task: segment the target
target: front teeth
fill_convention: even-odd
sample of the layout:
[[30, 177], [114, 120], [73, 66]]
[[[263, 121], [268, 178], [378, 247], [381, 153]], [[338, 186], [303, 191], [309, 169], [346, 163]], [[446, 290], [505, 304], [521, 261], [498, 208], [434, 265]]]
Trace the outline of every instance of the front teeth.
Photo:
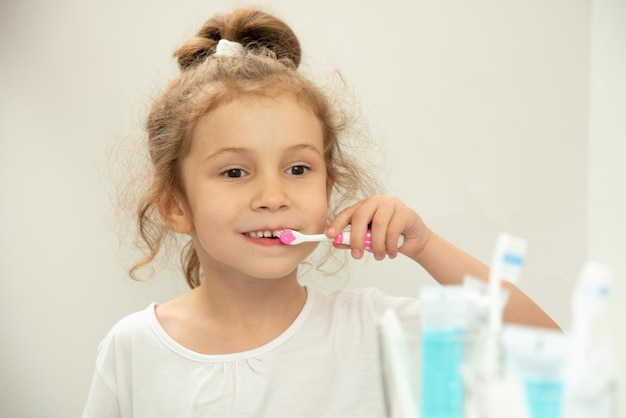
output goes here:
[[274, 236], [274, 233], [271, 231], [254, 231], [246, 234], [248, 236], [252, 238], [270, 238]]

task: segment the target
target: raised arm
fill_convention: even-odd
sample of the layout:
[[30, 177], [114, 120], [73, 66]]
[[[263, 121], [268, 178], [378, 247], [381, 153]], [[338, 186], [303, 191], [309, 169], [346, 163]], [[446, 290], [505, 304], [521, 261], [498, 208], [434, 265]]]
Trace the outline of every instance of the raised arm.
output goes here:
[[[436, 281], [443, 285], [448, 284], [460, 284], [467, 274], [486, 281], [490, 275], [488, 266], [430, 230], [425, 244], [421, 252], [411, 258], [421, 265]], [[551, 328], [560, 328], [557, 324], [529, 297], [512, 283], [503, 280], [502, 285], [509, 293], [509, 300], [503, 312], [503, 318], [505, 322]]]
[[[422, 266], [438, 283], [445, 285], [462, 283], [467, 274], [486, 281], [489, 275], [489, 266], [452, 244], [429, 229], [417, 213], [395, 197], [376, 195], [347, 208], [337, 215], [328, 228], [327, 236], [334, 237], [347, 226], [351, 224], [351, 246], [352, 256], [357, 259], [363, 256], [365, 236], [368, 226], [371, 226], [372, 253], [378, 261], [386, 257], [395, 258], [399, 252], [412, 259]], [[502, 286], [509, 291], [509, 300], [503, 312], [503, 318], [505, 322], [551, 328], [559, 328], [557, 324], [530, 298], [512, 283], [503, 281]], [[401, 234], [405, 236], [404, 245], [397, 247], [398, 238]]]

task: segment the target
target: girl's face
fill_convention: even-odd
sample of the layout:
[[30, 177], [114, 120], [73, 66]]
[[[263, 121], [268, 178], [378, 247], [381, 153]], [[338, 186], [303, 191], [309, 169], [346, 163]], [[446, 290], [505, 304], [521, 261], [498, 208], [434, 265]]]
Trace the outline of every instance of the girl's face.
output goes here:
[[316, 245], [312, 243], [293, 246], [282, 245], [277, 238], [258, 237], [282, 229], [294, 229], [308, 234], [324, 232], [328, 209], [327, 180], [323, 150], [323, 138], [321, 124], [312, 111], [291, 95], [285, 94], [275, 98], [245, 96], [222, 105], [200, 118], [193, 135], [191, 150], [182, 163], [182, 175], [188, 204], [178, 204], [180, 214], [176, 229], [191, 234], [204, 272], [205, 280], [215, 277], [226, 278], [257, 279], [296, 278], [298, 264], [311, 253]]

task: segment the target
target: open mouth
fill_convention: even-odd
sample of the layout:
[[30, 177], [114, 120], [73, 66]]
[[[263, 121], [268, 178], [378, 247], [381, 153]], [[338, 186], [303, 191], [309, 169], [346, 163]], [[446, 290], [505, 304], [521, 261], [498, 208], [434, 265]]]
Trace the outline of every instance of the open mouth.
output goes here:
[[264, 231], [253, 231], [245, 233], [243, 234], [246, 236], [252, 238], [261, 238], [278, 239], [279, 231], [271, 231], [268, 230]]

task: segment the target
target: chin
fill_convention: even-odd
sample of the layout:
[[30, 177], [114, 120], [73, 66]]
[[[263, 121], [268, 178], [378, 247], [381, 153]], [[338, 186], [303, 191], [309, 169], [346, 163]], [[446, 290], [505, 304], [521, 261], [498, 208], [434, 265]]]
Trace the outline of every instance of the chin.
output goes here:
[[297, 278], [297, 268], [296, 270], [286, 271], [280, 270], [282, 271], [274, 271], [256, 272], [252, 275], [258, 279], [263, 280], [281, 280], [293, 278], [295, 281]]
[[298, 265], [293, 266], [275, 265], [278, 263], [273, 263], [273, 265], [266, 265], [262, 266], [258, 265], [255, 267], [257, 268], [247, 269], [250, 276], [262, 280], [280, 280], [292, 278], [295, 280], [297, 279]]

